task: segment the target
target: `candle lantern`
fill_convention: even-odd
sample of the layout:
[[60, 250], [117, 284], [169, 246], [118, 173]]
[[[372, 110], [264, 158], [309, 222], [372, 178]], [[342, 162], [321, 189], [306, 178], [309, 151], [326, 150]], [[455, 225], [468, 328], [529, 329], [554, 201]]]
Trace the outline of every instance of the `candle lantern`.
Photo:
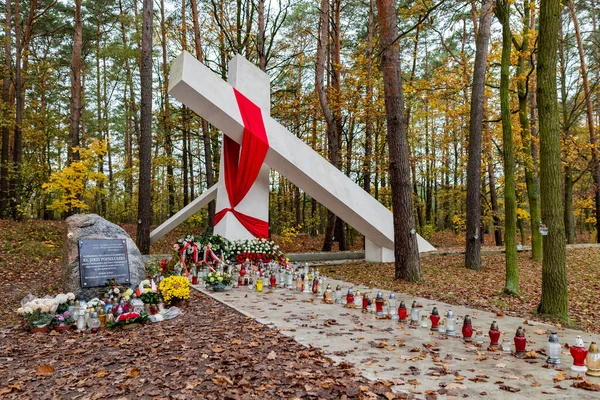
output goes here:
[[312, 286], [311, 290], [313, 294], [318, 294], [318, 290], [319, 290], [318, 286], [319, 284], [318, 279], [314, 278], [312, 281]]
[[511, 348], [510, 341], [508, 338], [504, 338], [502, 342], [502, 351], [505, 352], [511, 352]]
[[191, 269], [191, 283], [194, 285], [198, 284], [197, 268], [196, 265], [192, 265], [194, 266]]
[[362, 301], [362, 313], [367, 313], [368, 311], [369, 300], [368, 295], [366, 292], [363, 296]]
[[440, 316], [437, 307], [434, 307], [429, 318], [431, 321], [431, 331], [439, 331], [439, 327], [438, 326], [440, 318]]
[[303, 284], [303, 293], [311, 293], [311, 287], [309, 287], [309, 278], [308, 274], [306, 274], [304, 275]]
[[95, 312], [91, 313], [87, 324], [92, 333], [96, 333], [101, 324], [97, 314], [98, 313]]
[[260, 276], [260, 272], [257, 272], [256, 277], [256, 288], [257, 292], [261, 293], [263, 289], [263, 280], [261, 274]]
[[451, 336], [455, 336], [456, 334], [455, 330], [456, 324], [456, 319], [454, 315], [452, 310], [449, 310], [446, 315], [446, 335]]
[[588, 370], [586, 373], [587, 375], [596, 377], [600, 377], [600, 353], [597, 346], [596, 342], [592, 342], [589, 347], [586, 359]]
[[233, 278], [233, 288], [237, 288], [239, 287], [241, 283], [241, 279], [240, 274], [237, 267], [233, 270], [232, 280]]
[[254, 282], [251, 274], [250, 276], [249, 274], [247, 284], [249, 290], [254, 290]]
[[240, 272], [240, 274], [243, 278], [246, 274], [246, 273], [250, 271], [250, 262], [248, 258], [247, 258], [243, 264], [242, 264]]
[[490, 345], [493, 346], [498, 346], [499, 343], [500, 333], [497, 322], [493, 321], [490, 327], [490, 329], [488, 333], [490, 338]]
[[335, 295], [335, 303], [338, 304], [342, 304], [342, 297], [343, 295], [342, 290], [340, 285], [338, 285], [336, 286]]
[[477, 330], [476, 332], [475, 341], [478, 345], [482, 345], [484, 342], [484, 338], [482, 330]]
[[547, 358], [546, 363], [556, 365], [560, 364], [560, 360], [561, 346], [558, 340], [557, 332], [552, 332], [549, 337], [547, 345], [547, 353], [548, 357]]
[[333, 292], [330, 284], [328, 284], [324, 294], [324, 299], [325, 303], [329, 304], [333, 304], [334, 301], [333, 296]]
[[269, 280], [270, 286], [272, 289], [276, 287], [277, 285], [277, 279], [274, 272], [271, 272], [270, 278]]
[[389, 314], [392, 320], [398, 320], [399, 316], [398, 317], [397, 306], [397, 301], [395, 295], [395, 293], [391, 292], [388, 299], [389, 310]]
[[378, 292], [376, 296], [375, 302], [376, 308], [376, 316], [383, 316], [383, 305], [384, 301], [382, 292]]
[[418, 326], [419, 322], [419, 316], [420, 310], [418, 309], [416, 301], [413, 301], [411, 307], [410, 322], [410, 326]]
[[346, 302], [348, 307], [352, 307], [354, 303], [354, 295], [352, 289], [348, 289], [348, 291], [346, 297]]
[[287, 288], [291, 290], [293, 289], [294, 281], [294, 277], [292, 273], [292, 271], [288, 270], [286, 272], [286, 284]]
[[585, 366], [585, 362], [586, 356], [588, 351], [585, 349], [583, 341], [581, 336], [577, 336], [576, 339], [575, 344], [570, 348], [570, 352], [574, 360], [571, 369], [576, 372], [583, 373], [587, 372], [587, 367]]
[[471, 341], [472, 339], [473, 330], [472, 323], [470, 315], [466, 315], [464, 318], [462, 330], [462, 334], [465, 341]]
[[407, 317], [407, 310], [404, 301], [401, 301], [398, 310], [398, 316], [399, 322], [405, 322]]
[[317, 295], [319, 296], [323, 296], [324, 293], [326, 288], [325, 287], [324, 283], [323, 278], [319, 277], [318, 280], [318, 288]]
[[428, 319], [426, 315], [422, 315], [424, 316], [421, 316], [421, 321], [420, 326], [423, 328], [428, 328], [429, 322], [428, 324]]
[[86, 309], [81, 308], [78, 310], [77, 321], [77, 327], [78, 331], [85, 331], [86, 327], [85, 310]]
[[362, 300], [363, 296], [359, 289], [357, 290], [354, 296], [354, 301], [353, 306], [356, 308], [361, 308], [362, 306]]
[[315, 278], [317, 279], [321, 278], [320, 277], [319, 269], [317, 267], [314, 273], [315, 273]]
[[144, 304], [142, 300], [138, 298], [137, 297], [135, 294], [133, 294], [131, 302], [131, 304], [133, 308], [133, 312], [139, 313], [140, 315], [144, 313]]
[[520, 325], [516, 332], [514, 339], [515, 348], [517, 356], [521, 356], [525, 353], [526, 349], [526, 341], [525, 334], [523, 329]]
[[309, 273], [309, 267], [308, 262], [305, 262], [304, 269], [304, 275], [308, 275]]
[[302, 291], [303, 287], [303, 282], [301, 277], [300, 274], [296, 273], [295, 275], [296, 287], [296, 291]]

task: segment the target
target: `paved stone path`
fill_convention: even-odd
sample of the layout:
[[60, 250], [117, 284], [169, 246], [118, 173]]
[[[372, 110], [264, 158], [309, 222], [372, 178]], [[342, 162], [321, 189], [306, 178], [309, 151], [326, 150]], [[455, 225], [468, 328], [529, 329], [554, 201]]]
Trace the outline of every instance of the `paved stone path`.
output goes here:
[[[304, 345], [320, 348], [335, 361], [352, 363], [367, 379], [385, 379], [394, 383], [393, 391], [412, 393], [418, 398], [445, 398], [526, 399], [600, 399], [600, 394], [572, 387], [573, 380], [568, 379], [577, 375], [569, 369], [572, 362], [568, 349], [563, 348], [560, 368], [544, 368], [546, 357], [538, 351], [546, 347], [548, 333], [556, 328], [550, 325], [507, 316], [497, 316], [491, 313], [396, 293], [398, 301], [404, 300], [408, 309], [415, 299], [422, 306], [421, 315], [429, 315], [435, 305], [443, 316], [450, 308], [457, 317], [457, 337], [451, 337], [420, 327], [416, 329], [389, 319], [377, 319], [374, 314], [364, 314], [358, 309], [348, 309], [339, 304], [324, 304], [315, 296], [285, 289], [266, 289], [260, 294], [247, 288], [232, 289], [222, 293], [207, 292], [198, 285], [194, 287], [260, 322], [273, 327]], [[487, 333], [493, 319], [498, 322], [500, 331], [513, 343], [513, 337], [519, 325], [526, 329], [527, 350], [537, 350], [537, 359], [518, 359], [511, 354], [499, 351], [488, 351], [489, 339]], [[471, 314], [474, 329], [482, 329], [485, 335], [484, 346], [476, 347], [474, 343], [465, 343], [460, 332], [463, 316]], [[582, 336], [587, 348], [592, 340], [600, 344], [600, 336], [569, 329], [557, 329], [561, 344], [574, 342], [576, 335]], [[377, 290], [335, 280], [326, 280], [334, 288], [340, 283], [345, 293], [349, 287], [375, 295]], [[586, 377], [591, 383], [600, 384], [600, 378]], [[386, 299], [390, 292], [383, 292]]]

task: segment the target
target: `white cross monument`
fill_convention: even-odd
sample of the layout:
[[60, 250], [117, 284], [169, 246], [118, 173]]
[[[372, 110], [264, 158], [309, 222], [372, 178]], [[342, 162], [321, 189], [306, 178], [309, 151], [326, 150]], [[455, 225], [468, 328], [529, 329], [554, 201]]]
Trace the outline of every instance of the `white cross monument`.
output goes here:
[[[236, 210], [264, 221], [268, 221], [269, 181], [269, 167], [274, 169], [365, 236], [365, 260], [375, 262], [390, 262], [394, 260], [394, 234], [392, 213], [362, 188], [270, 116], [270, 88], [268, 76], [240, 55], [235, 56], [229, 63], [229, 82], [224, 81], [189, 53], [184, 51], [172, 64], [169, 82], [169, 93], [236, 142], [241, 144], [244, 130], [244, 125], [234, 93], [234, 87], [261, 109], [269, 145], [265, 161], [255, 183], [241, 202], [236, 206]], [[183, 209], [153, 231], [151, 235], [151, 243], [155, 242], [176, 226], [183, 222], [200, 209], [216, 198], [218, 211], [230, 207], [223, 177], [223, 159], [222, 155], [219, 181]], [[245, 229], [232, 213], [227, 213], [215, 227], [215, 232], [231, 240], [252, 238], [251, 234]], [[434, 247], [417, 234], [419, 252], [434, 251]]]

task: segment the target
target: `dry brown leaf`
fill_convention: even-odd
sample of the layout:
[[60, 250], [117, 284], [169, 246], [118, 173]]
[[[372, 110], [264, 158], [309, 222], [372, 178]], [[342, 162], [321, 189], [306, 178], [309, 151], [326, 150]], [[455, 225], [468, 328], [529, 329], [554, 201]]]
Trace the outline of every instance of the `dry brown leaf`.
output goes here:
[[52, 375], [55, 373], [55, 369], [51, 365], [45, 364], [38, 366], [38, 368], [36, 374], [40, 376], [47, 376]]
[[276, 351], [272, 351], [268, 354], [267, 359], [272, 360], [276, 359], [277, 357], [276, 353], [274, 352]]
[[234, 385], [230, 378], [226, 377], [228, 376], [219, 375], [215, 375], [215, 376], [212, 380], [212, 382], [220, 386]]
[[563, 371], [559, 371], [555, 377], [553, 378], [553, 382], [557, 382], [565, 380], [566, 378]]
[[135, 377], [139, 375], [140, 371], [140, 369], [136, 368], [132, 368], [127, 374], [126, 376], [129, 377]]
[[219, 347], [210, 348], [212, 349], [210, 350], [214, 353], [220, 353], [224, 351], [224, 349]]
[[94, 375], [98, 378], [102, 378], [104, 377], [109, 373], [106, 370], [102, 370], [98, 372]]

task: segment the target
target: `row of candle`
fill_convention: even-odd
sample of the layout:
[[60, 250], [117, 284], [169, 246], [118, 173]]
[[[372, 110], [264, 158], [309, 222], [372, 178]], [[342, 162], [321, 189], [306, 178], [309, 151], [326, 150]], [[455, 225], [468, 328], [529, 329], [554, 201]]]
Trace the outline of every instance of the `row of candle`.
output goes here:
[[[571, 369], [576, 372], [585, 373], [590, 376], [600, 377], [600, 353], [595, 342], [591, 343], [588, 350], [585, 349], [581, 336], [577, 336], [575, 344], [569, 348], [574, 361]], [[376, 316], [382, 317], [387, 314], [394, 320], [405, 322], [408, 317], [408, 311], [403, 300], [399, 305], [396, 313], [396, 298], [394, 292], [390, 294], [387, 302], [384, 299], [382, 292], [378, 292], [375, 301]], [[446, 313], [445, 326], [440, 326], [440, 313], [434, 306], [429, 317], [431, 325], [430, 331], [441, 331], [450, 336], [456, 336], [456, 319], [451, 309]], [[547, 364], [560, 365], [560, 356], [562, 347], [558, 340], [557, 332], [551, 332], [547, 346]], [[372, 303], [366, 293], [361, 298], [358, 291], [356, 297], [350, 288], [346, 296], [346, 305], [350, 307], [361, 307], [363, 312], [367, 312]], [[518, 327], [514, 337], [515, 350], [517, 357], [522, 357], [526, 352], [526, 342], [525, 333], [523, 327]], [[413, 301], [410, 311], [410, 326], [430, 327], [426, 316], [422, 315], [420, 325], [419, 322], [420, 310], [416, 301]], [[473, 331], [471, 316], [465, 315], [461, 332], [465, 341], [472, 341]], [[491, 347], [498, 346], [501, 332], [496, 321], [493, 321], [488, 332]], [[508, 338], [504, 338], [501, 347], [504, 352], [511, 352], [511, 347]], [[476, 330], [475, 341], [479, 344], [483, 344], [484, 338], [481, 330]], [[336, 302], [339, 302], [341, 289], [338, 285], [336, 289]], [[387, 304], [387, 310], [383, 309]]]

